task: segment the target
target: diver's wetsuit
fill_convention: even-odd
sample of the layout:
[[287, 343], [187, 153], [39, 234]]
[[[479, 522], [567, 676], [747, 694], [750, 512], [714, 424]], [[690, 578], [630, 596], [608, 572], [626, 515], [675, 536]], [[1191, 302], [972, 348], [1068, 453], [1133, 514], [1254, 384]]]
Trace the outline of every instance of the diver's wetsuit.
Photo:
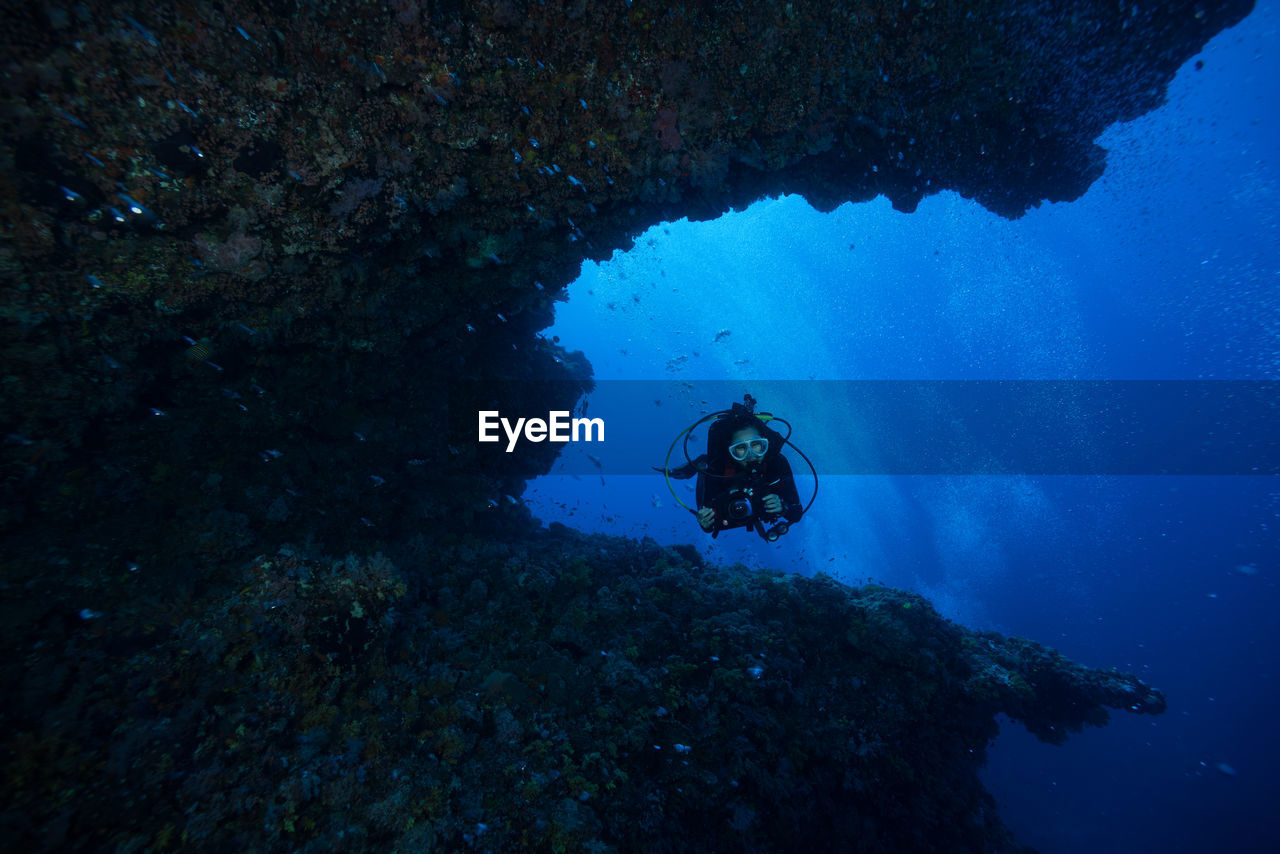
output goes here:
[[[760, 499], [769, 494], [776, 494], [783, 503], [782, 516], [792, 523], [798, 522], [803, 514], [803, 506], [800, 501], [789, 462], [780, 454], [769, 454], [764, 458], [761, 470], [764, 484], [759, 494]], [[736, 482], [745, 481], [748, 472], [730, 463], [722, 473], [726, 477], [712, 477], [703, 471], [698, 474], [696, 493], [698, 507], [713, 507], [717, 498], [734, 486]], [[710, 533], [715, 534], [720, 529], [717, 525]]]

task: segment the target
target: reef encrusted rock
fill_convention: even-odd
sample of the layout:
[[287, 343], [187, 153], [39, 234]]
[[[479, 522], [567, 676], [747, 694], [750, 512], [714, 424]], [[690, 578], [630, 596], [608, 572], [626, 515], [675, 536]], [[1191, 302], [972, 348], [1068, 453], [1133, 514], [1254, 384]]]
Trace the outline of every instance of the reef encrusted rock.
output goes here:
[[[290, 482], [330, 501], [324, 543], [346, 550], [345, 522], [367, 518], [383, 531], [419, 520], [421, 502], [370, 502], [349, 484], [401, 471], [410, 458], [466, 473], [467, 458], [435, 460], [427, 440], [440, 409], [433, 384], [442, 377], [584, 380], [590, 369], [539, 334], [583, 259], [604, 259], [652, 224], [682, 217], [706, 219], [770, 194], [801, 193], [819, 209], [884, 195], [905, 211], [930, 193], [954, 189], [1009, 217], [1047, 200], [1073, 200], [1103, 171], [1105, 152], [1093, 141], [1107, 126], [1157, 106], [1173, 73], [1214, 34], [1247, 14], [1251, 2], [824, 2], [478, 2], [84, 2], [70, 5], [4, 3], [0, 209], [3, 352], [0, 532], [19, 534], [40, 519], [75, 519], [103, 541], [121, 527], [119, 508], [161, 518], [213, 473], [228, 477], [220, 499], [262, 535], [301, 538], [317, 516], [293, 512], [283, 524], [265, 515], [277, 496], [245, 500]], [[481, 490], [455, 489], [447, 475], [431, 480], [437, 510], [475, 511], [481, 494], [518, 494], [523, 479], [548, 467], [546, 454], [521, 461]], [[252, 464], [268, 448], [282, 452], [270, 471]], [[353, 454], [352, 434], [370, 438]]]
[[[6, 839], [73, 849], [355, 850], [608, 851], [1019, 851], [977, 777], [1002, 712], [1050, 742], [1105, 719], [1107, 705], [1145, 714], [1163, 711], [1163, 696], [1133, 676], [1084, 668], [1031, 641], [970, 632], [943, 619], [919, 596], [874, 586], [853, 589], [829, 579], [706, 565], [691, 550], [578, 534], [559, 526], [548, 532], [502, 542], [466, 536], [426, 544], [399, 569], [386, 558], [309, 561], [290, 548], [252, 561], [227, 590], [205, 598], [194, 610], [123, 612], [63, 627], [57, 641], [31, 651], [5, 695], [27, 701], [7, 710], [3, 752]], [[87, 684], [65, 670], [68, 661], [118, 679], [119, 685], [93, 685], [89, 700], [65, 689]]]

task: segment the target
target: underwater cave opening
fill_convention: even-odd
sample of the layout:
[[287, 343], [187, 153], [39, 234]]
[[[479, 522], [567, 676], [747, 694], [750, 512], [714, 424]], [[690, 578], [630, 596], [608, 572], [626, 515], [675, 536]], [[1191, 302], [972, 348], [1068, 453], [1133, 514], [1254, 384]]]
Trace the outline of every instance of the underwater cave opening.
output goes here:
[[[626, 419], [646, 426], [614, 452], [568, 446], [551, 473], [532, 482], [523, 496], [536, 517], [583, 530], [697, 545], [712, 561], [886, 583], [924, 593], [944, 615], [970, 626], [1038, 638], [1087, 663], [1120, 662], [1183, 694], [1187, 712], [1156, 723], [1126, 717], [1055, 752], [1019, 733], [996, 744], [987, 781], [1019, 837], [1046, 852], [1125, 850], [1157, 838], [1172, 849], [1223, 831], [1223, 822], [1169, 820], [1168, 804], [1205, 799], [1217, 814], [1240, 816], [1238, 841], [1247, 847], [1265, 828], [1243, 817], [1260, 814], [1254, 798], [1224, 802], [1218, 790], [1235, 781], [1204, 769], [1249, 753], [1251, 724], [1239, 720], [1232, 739], [1195, 721], [1224, 721], [1218, 696], [1249, 693], [1249, 672], [1222, 673], [1208, 686], [1187, 663], [1249, 659], [1248, 640], [1233, 622], [1258, 625], [1245, 587], [1258, 577], [1232, 568], [1263, 566], [1275, 547], [1276, 494], [1268, 478], [838, 475], [862, 439], [858, 414], [827, 404], [822, 383], [847, 380], [1280, 379], [1280, 302], [1260, 271], [1274, 268], [1280, 233], [1272, 204], [1280, 177], [1262, 154], [1273, 148], [1280, 112], [1257, 84], [1277, 59], [1259, 41], [1267, 24], [1256, 14], [1238, 31], [1220, 37], [1176, 76], [1165, 107], [1107, 131], [1098, 142], [1109, 150], [1107, 173], [1080, 200], [1035, 209], [1017, 221], [1004, 220], [952, 192], [927, 197], [913, 214], [897, 213], [884, 198], [819, 214], [798, 195], [764, 200], [709, 222], [676, 221], [654, 226], [604, 263], [586, 263], [545, 336], [587, 354], [600, 387], [587, 400], [597, 416], [615, 395]], [[704, 413], [728, 406], [747, 392], [794, 424], [794, 440], [817, 465], [822, 489], [808, 516], [775, 544], [736, 530], [710, 540], [674, 499], [692, 504], [692, 481], [674, 481], [674, 495], [657, 472], [673, 436]], [[809, 496], [807, 469], [793, 458], [801, 497]], [[1148, 794], [1138, 799], [1128, 782], [1138, 766]], [[1178, 640], [1187, 625], [1199, 626], [1194, 648]], [[1157, 591], [1145, 618], [1131, 609]], [[1228, 80], [1240, 81], [1233, 98], [1223, 97]]]

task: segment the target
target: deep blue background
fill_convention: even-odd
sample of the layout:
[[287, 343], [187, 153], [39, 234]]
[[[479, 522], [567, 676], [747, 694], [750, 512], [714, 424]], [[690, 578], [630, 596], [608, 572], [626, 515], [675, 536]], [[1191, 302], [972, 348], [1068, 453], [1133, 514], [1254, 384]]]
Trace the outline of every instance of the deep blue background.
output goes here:
[[[1219, 36], [1177, 75], [1164, 107], [1099, 139], [1110, 152], [1106, 174], [1076, 203], [1044, 206], [1013, 223], [951, 193], [930, 197], [911, 215], [896, 214], [883, 199], [819, 215], [798, 198], [771, 199], [708, 223], [673, 222], [643, 234], [632, 251], [584, 268], [550, 334], [588, 355], [600, 378], [744, 380], [785, 379], [1280, 379], [1280, 68], [1277, 2], [1264, 2], [1242, 25]], [[1050, 748], [1006, 722], [984, 777], [1016, 834], [1045, 853], [1280, 851], [1276, 667], [1280, 600], [1280, 479], [1252, 477], [822, 477], [820, 499], [804, 522], [773, 547], [742, 533], [710, 542], [673, 502], [660, 476], [552, 477], [535, 482], [525, 495], [538, 517], [592, 530], [700, 544], [715, 560], [880, 581], [922, 592], [953, 620], [1040, 640], [1089, 665], [1130, 669], [1168, 693], [1169, 711], [1157, 718], [1116, 714], [1111, 725]], [[671, 438], [665, 427], [633, 454], [659, 464]], [[804, 449], [806, 412], [786, 412]]]

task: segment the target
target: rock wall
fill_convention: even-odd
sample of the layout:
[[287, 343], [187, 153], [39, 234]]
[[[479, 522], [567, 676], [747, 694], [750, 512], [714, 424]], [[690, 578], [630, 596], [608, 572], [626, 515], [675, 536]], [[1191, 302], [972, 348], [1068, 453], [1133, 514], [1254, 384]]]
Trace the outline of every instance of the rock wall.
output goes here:
[[[590, 368], [538, 334], [584, 258], [604, 259], [648, 226], [670, 218], [710, 218], [769, 194], [800, 193], [820, 209], [884, 194], [906, 211], [927, 194], [951, 188], [1011, 217], [1042, 201], [1075, 199], [1102, 171], [1105, 153], [1092, 142], [1105, 127], [1158, 105], [1171, 74], [1213, 34], [1247, 14], [1251, 3], [777, 2], [294, 2], [6, 4], [3, 170], [0, 186], [3, 355], [0, 531], [13, 535], [72, 518], [106, 541], [132, 518], [176, 532], [180, 552], [199, 516], [228, 511], [257, 537], [323, 529], [322, 540], [344, 548], [363, 517], [381, 528], [420, 523], [424, 511], [397, 484], [424, 492], [408, 462], [428, 460], [436, 510], [471, 512], [547, 467], [546, 457], [514, 462], [508, 476], [460, 490], [469, 460], [432, 444], [440, 378], [583, 379]], [[304, 496], [324, 496], [323, 526]], [[371, 493], [371, 474], [391, 488]]]

